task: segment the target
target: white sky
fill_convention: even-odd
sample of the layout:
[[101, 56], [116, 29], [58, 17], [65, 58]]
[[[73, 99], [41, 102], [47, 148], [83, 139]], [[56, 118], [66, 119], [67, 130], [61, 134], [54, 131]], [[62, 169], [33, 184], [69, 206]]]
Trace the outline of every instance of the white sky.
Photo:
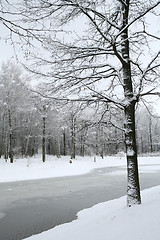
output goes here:
[[[6, 61], [10, 59], [15, 57], [14, 53], [13, 46], [11, 46], [11, 42], [10, 41], [6, 42], [3, 39], [3, 37], [7, 36], [10, 34], [9, 30], [6, 29], [0, 21], [0, 60], [0, 64], [4, 61]], [[153, 34], [156, 32], [160, 38], [160, 26], [159, 24], [160, 20], [160, 16], [156, 17], [156, 18], [151, 15], [152, 14], [148, 15], [148, 25], [147, 30], [152, 34]], [[79, 20], [74, 23], [76, 24], [73, 24], [73, 22], [63, 29], [66, 30], [71, 30], [77, 32], [78, 32], [78, 34], [82, 35], [83, 31], [85, 32], [86, 28], [85, 23], [86, 22], [85, 19], [79, 18]], [[156, 50], [154, 51], [159, 51], [160, 49], [160, 44], [153, 42], [152, 48]], [[73, 34], [68, 34], [67, 36], [67, 40], [68, 39], [73, 37]], [[138, 26], [136, 23], [135, 27], [137, 28]], [[21, 55], [22, 57], [22, 52]], [[17, 54], [19, 54], [18, 52]]]
[[1, 52], [0, 57], [0, 64], [3, 62], [7, 62], [5, 61], [9, 60], [14, 57], [13, 47], [3, 41], [0, 41], [0, 54]]
[[[8, 35], [9, 34], [9, 30], [7, 30], [0, 22], [0, 33], [1, 31], [0, 38], [0, 64], [3, 62], [7, 62], [7, 60], [14, 59], [16, 59], [14, 52], [13, 46], [12, 46], [10, 41], [6, 42], [5, 41], [3, 38], [3, 37]], [[147, 29], [152, 35], [156, 30], [156, 35], [157, 33], [160, 38], [160, 27], [159, 23], [160, 21], [160, 16], [159, 16], [155, 18], [150, 15], [149, 17], [148, 15], [148, 29]], [[64, 30], [70, 30], [78, 32], [81, 36], [82, 34], [82, 33], [86, 28], [85, 24], [85, 20], [81, 18], [73, 24], [72, 23], [67, 26]], [[153, 50], [156, 52], [160, 50], [160, 43], [154, 42], [153, 42], [152, 46], [152, 50]], [[22, 51], [18, 51], [17, 49], [16, 53], [22, 60], [23, 58]], [[73, 38], [73, 34], [72, 33], [67, 35], [67, 39], [71, 38], [71, 35]], [[16, 49], [21, 48], [20, 44]], [[160, 112], [159, 107], [157, 109], [158, 112]], [[145, 57], [144, 55], [144, 63], [145, 61], [146, 55]], [[137, 27], [139, 28], [138, 25]]]

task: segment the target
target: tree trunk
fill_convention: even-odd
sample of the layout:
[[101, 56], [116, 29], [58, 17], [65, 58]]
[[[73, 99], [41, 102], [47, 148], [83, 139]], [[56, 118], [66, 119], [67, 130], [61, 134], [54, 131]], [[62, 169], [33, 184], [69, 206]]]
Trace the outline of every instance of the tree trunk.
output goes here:
[[70, 120], [72, 121], [71, 124], [71, 159], [75, 159], [75, 147], [76, 141], [75, 136], [76, 138], [75, 133], [76, 128], [75, 130], [76, 125], [76, 121], [74, 116], [71, 116], [72, 119]]
[[98, 156], [99, 152], [99, 127], [100, 126], [96, 125], [96, 156]]
[[12, 123], [11, 114], [10, 110], [8, 110], [9, 118], [9, 153], [10, 163], [13, 163], [13, 140], [12, 127]]
[[143, 142], [143, 137], [141, 132], [141, 153], [143, 154], [144, 153]]
[[63, 134], [63, 155], [66, 156], [66, 133], [64, 129]]
[[149, 117], [149, 136], [150, 146], [150, 150], [151, 154], [153, 151], [153, 147], [152, 134], [152, 126], [151, 117]]
[[7, 127], [5, 123], [4, 132], [5, 142], [4, 146], [5, 144], [4, 149], [4, 156], [6, 163], [8, 159], [8, 157], [9, 153], [8, 155], [9, 145], [8, 147], [9, 143], [8, 128], [8, 121], [9, 123], [8, 118], [6, 114], [5, 119], [6, 119], [4, 123], [7, 122]]
[[117, 137], [118, 139], [117, 129], [115, 127], [115, 133], [114, 131], [115, 137], [115, 152], [117, 155], [118, 151], [118, 142]]
[[60, 158], [61, 156], [61, 146], [59, 136], [59, 134], [56, 138], [56, 154], [57, 158]]
[[140, 191], [139, 180], [138, 171], [137, 152], [136, 140], [135, 133], [135, 105], [136, 104], [132, 103], [130, 105], [125, 108], [125, 143], [126, 147], [127, 163], [127, 175], [128, 179], [127, 194], [127, 205], [130, 206], [134, 204], [140, 204], [141, 202]]
[[47, 154], [50, 155], [51, 155], [51, 137], [49, 132], [49, 135], [47, 139]]
[[100, 155], [103, 160], [104, 157], [104, 130], [102, 126], [100, 128]]
[[26, 135], [26, 140], [24, 144], [25, 145], [24, 149], [25, 147], [24, 155], [25, 153], [25, 157], [26, 157], [30, 155], [29, 148], [30, 144], [31, 145], [30, 143], [32, 134], [32, 129], [30, 129], [28, 135], [27, 137]]
[[46, 142], [46, 138], [45, 134], [46, 130], [45, 127], [46, 123], [46, 119], [47, 118], [43, 117], [43, 127], [42, 125], [43, 129], [42, 132], [43, 130], [42, 141], [42, 161], [45, 162], [45, 147], [46, 143], [44, 142]]
[[84, 158], [84, 153], [85, 149], [84, 144], [85, 144], [84, 135], [83, 131], [81, 132], [80, 141], [80, 156], [83, 156]]
[[4, 134], [5, 136], [4, 132], [5, 120], [5, 113], [2, 118], [2, 124], [1, 129], [2, 127], [1, 134], [1, 141], [0, 154], [0, 159], [1, 157], [4, 152]]
[[8, 135], [6, 131], [6, 135], [5, 133], [6, 137], [5, 135], [5, 148], [4, 157], [7, 163], [8, 157]]
[[130, 59], [129, 52], [129, 38], [127, 25], [128, 25], [129, 6], [130, 2], [129, 0], [126, 0], [124, 5], [122, 2], [123, 25], [122, 28], [123, 30], [121, 35], [121, 39], [122, 41], [121, 46], [123, 61], [122, 67], [123, 71], [123, 79], [124, 83], [123, 88], [124, 86], [125, 104], [124, 110], [125, 114], [125, 121], [124, 125], [125, 129], [125, 143], [126, 147], [127, 163], [127, 176], [128, 180], [127, 193], [127, 204], [128, 206], [132, 206], [134, 204], [140, 204], [141, 202], [140, 192], [139, 179], [138, 173], [137, 152], [135, 128], [135, 109], [136, 99], [134, 99], [132, 82], [131, 71]]

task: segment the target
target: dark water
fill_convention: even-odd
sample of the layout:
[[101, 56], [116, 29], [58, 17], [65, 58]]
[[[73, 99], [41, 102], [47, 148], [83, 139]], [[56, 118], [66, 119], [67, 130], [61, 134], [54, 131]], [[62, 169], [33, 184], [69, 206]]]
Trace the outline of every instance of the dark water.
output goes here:
[[[49, 179], [30, 181], [26, 181], [0, 184], [1, 199], [0, 202], [0, 212], [4, 212], [6, 216], [0, 219], [0, 240], [19, 240], [52, 228], [57, 225], [74, 220], [76, 217], [77, 212], [85, 208], [91, 207], [97, 203], [117, 198], [126, 194], [126, 179], [125, 174], [115, 176], [106, 174], [107, 172], [119, 170], [118, 168], [107, 168], [96, 170], [89, 174], [81, 176]], [[141, 189], [149, 188], [153, 186], [160, 185], [160, 173], [146, 173], [140, 175]]]

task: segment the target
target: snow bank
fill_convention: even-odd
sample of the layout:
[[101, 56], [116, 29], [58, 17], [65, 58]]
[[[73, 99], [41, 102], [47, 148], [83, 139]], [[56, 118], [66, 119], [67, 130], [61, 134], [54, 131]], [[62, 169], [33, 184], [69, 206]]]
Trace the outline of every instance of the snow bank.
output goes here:
[[[0, 159], [0, 182], [20, 181], [23, 180], [39, 179], [56, 177], [67, 176], [71, 176], [85, 174], [97, 168], [112, 167], [123, 167], [124, 169], [118, 173], [121, 174], [125, 174], [126, 165], [126, 161], [125, 157], [119, 156], [107, 156], [103, 159], [96, 157], [96, 162], [94, 162], [94, 157], [78, 157], [74, 160], [72, 164], [69, 163], [70, 157], [68, 156], [57, 159], [55, 156], [47, 156], [45, 164], [42, 162], [40, 154], [35, 157], [20, 159], [16, 159], [12, 165], [8, 162], [6, 163], [4, 159]], [[139, 160], [140, 168], [140, 172], [146, 171], [156, 171], [160, 170], [160, 157], [140, 157]], [[152, 166], [152, 170], [148, 165], [152, 165], [155, 164], [155, 166]], [[118, 174], [113, 172], [112, 174]]]
[[[76, 220], [71, 223], [61, 225], [40, 234], [26, 239], [31, 240], [54, 240], [52, 239], [61, 240], [85, 240], [89, 239], [96, 240], [118, 240], [116, 239], [131, 240], [149, 240], [151, 239], [158, 240], [160, 231], [159, 229], [160, 223], [160, 207], [159, 203], [160, 195], [160, 186], [159, 186], [142, 192], [142, 200], [143, 204], [129, 208], [126, 207], [126, 197], [99, 204], [91, 208], [78, 213], [78, 220]], [[31, 158], [17, 159], [13, 164], [7, 163], [2, 159], [0, 161], [0, 182], [4, 182], [24, 180], [47, 178], [65, 176], [78, 175], [87, 173], [97, 168], [110, 167], [120, 167], [116, 171], [108, 173], [117, 175], [122, 174], [126, 174], [126, 161], [125, 157], [116, 156], [112, 157], [110, 156], [103, 159], [99, 157], [96, 158], [96, 162], [94, 162], [94, 157], [77, 157], [72, 164], [69, 163], [70, 157], [63, 157], [59, 159], [53, 156], [47, 156], [45, 164], [41, 160], [41, 155]], [[139, 160], [139, 172], [155, 172], [160, 170], [160, 157], [141, 157]], [[4, 217], [1, 213], [0, 218]]]
[[12, 164], [8, 162], [6, 163], [4, 159], [0, 161], [0, 182], [5, 182], [25, 180], [38, 179], [57, 177], [67, 176], [71, 176], [85, 174], [91, 171], [96, 168], [100, 168], [112, 166], [125, 166], [125, 159], [120, 157], [116, 158], [110, 157], [106, 157], [104, 160], [99, 157], [96, 158], [96, 162], [94, 162], [94, 157], [79, 157], [74, 160], [72, 160], [72, 164], [68, 162], [71, 160], [69, 156], [58, 158], [54, 156], [47, 156], [45, 164], [42, 162], [40, 154], [38, 156], [30, 158], [18, 159]]
[[91, 208], [78, 212], [78, 219], [70, 223], [64, 224], [56, 227], [50, 230], [34, 236], [27, 238], [27, 240], [54, 240], [52, 239], [61, 240], [85, 240], [89, 239], [96, 240], [115, 240], [119, 239], [128, 240], [128, 239], [133, 240], [152, 240], [150, 239], [158, 240], [160, 232], [159, 228], [160, 226], [160, 207], [159, 203], [160, 195], [160, 186], [142, 191], [142, 198], [143, 204], [134, 206], [130, 208], [126, 208], [126, 197], [122, 197], [118, 199], [98, 204]]

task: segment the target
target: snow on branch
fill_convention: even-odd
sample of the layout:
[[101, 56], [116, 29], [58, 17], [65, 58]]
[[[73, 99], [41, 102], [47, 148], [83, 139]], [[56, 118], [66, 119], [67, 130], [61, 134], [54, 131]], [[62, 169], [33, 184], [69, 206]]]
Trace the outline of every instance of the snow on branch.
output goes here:
[[154, 4], [148, 7], [146, 10], [139, 14], [139, 16], [138, 16], [131, 21], [121, 29], [121, 31], [117, 34], [116, 39], [127, 29], [132, 25], [138, 20], [140, 19], [150, 12], [154, 9], [159, 5], [160, 5], [160, 1], [159, 1]]

